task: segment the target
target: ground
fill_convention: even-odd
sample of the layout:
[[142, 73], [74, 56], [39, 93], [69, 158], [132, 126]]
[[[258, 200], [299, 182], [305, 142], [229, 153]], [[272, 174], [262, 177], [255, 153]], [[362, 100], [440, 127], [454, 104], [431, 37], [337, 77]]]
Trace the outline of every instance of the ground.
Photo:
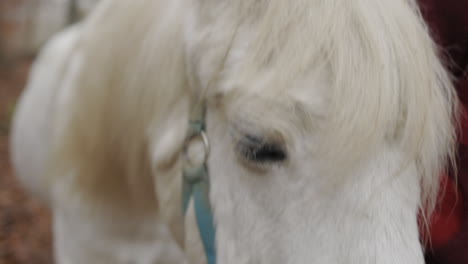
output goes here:
[[8, 141], [9, 122], [13, 112], [16, 100], [24, 86], [30, 66], [30, 59], [21, 59], [21, 60], [0, 64], [0, 264], [52, 264], [51, 235], [51, 222], [49, 212], [37, 201], [26, 194], [15, 180], [9, 159]]

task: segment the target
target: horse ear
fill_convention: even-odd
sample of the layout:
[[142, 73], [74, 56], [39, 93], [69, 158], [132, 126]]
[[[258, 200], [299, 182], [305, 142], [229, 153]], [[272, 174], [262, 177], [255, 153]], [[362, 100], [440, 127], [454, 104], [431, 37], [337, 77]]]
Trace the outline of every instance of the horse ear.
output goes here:
[[160, 215], [163, 221], [168, 224], [171, 232], [176, 241], [179, 245], [183, 245], [185, 241], [183, 215], [181, 204], [182, 204], [182, 188], [182, 182], [180, 160], [181, 153], [188, 125], [189, 115], [189, 97], [182, 98], [175, 104], [171, 108], [169, 112], [161, 122], [160, 120], [152, 130], [150, 137], [151, 142], [150, 153], [153, 171], [154, 182]]
[[177, 160], [180, 152], [182, 148], [186, 132], [188, 127], [189, 113], [189, 102], [188, 98], [183, 98], [181, 101], [174, 105], [166, 117], [153, 129], [153, 133], [150, 135], [151, 141], [151, 158], [154, 169], [159, 172], [164, 172], [173, 168]]

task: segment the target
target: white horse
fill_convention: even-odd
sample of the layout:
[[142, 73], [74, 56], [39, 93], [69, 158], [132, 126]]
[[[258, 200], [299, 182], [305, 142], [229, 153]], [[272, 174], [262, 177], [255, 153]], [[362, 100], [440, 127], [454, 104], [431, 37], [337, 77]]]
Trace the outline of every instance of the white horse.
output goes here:
[[19, 177], [27, 189], [41, 197], [53, 209], [56, 263], [206, 263], [191, 205], [185, 218], [182, 211], [182, 152], [191, 111], [200, 102], [206, 102], [206, 132], [211, 148], [207, 162], [210, 180], [210, 200], [216, 227], [217, 262], [221, 264], [244, 263], [275, 263], [420, 264], [424, 262], [417, 221], [419, 210], [431, 214], [438, 192], [439, 176], [453, 156], [457, 102], [449, 77], [438, 57], [436, 48], [414, 2], [410, 0], [171, 0], [104, 0], [86, 22], [64, 32], [49, 43], [34, 66], [29, 84], [20, 102], [14, 121], [12, 147], [14, 163]]

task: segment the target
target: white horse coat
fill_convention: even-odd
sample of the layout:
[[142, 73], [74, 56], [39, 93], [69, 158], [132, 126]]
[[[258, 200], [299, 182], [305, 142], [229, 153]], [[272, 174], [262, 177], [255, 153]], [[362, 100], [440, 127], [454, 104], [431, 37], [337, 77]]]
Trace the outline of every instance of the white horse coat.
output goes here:
[[191, 109], [202, 99], [207, 102], [207, 132], [211, 147], [208, 163], [211, 184], [210, 198], [217, 230], [217, 263], [379, 263], [424, 263], [416, 216], [421, 208], [431, 212], [438, 192], [439, 176], [453, 152], [457, 101], [447, 73], [438, 59], [436, 49], [414, 3], [406, 0], [298, 0], [294, 1], [156, 0], [104, 0], [86, 22], [61, 34], [46, 47], [34, 67], [28, 87], [18, 107], [14, 122], [12, 147], [14, 163], [20, 179], [28, 189], [44, 199], [53, 210], [56, 263], [201, 263], [205, 262], [191, 210], [184, 219], [181, 209], [181, 152]]

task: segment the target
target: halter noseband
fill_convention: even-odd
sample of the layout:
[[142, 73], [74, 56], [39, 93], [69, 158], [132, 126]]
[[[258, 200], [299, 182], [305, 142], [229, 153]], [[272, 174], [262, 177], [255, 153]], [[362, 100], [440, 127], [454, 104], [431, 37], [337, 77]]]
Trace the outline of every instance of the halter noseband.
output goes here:
[[[184, 214], [186, 214], [191, 197], [193, 197], [197, 224], [199, 232], [204, 248], [208, 264], [216, 264], [216, 253], [215, 240], [216, 232], [213, 221], [213, 215], [209, 197], [209, 187], [210, 187], [207, 163], [210, 148], [207, 136], [206, 137], [205, 114], [206, 108], [204, 103], [198, 105], [192, 113], [186, 138], [184, 153], [186, 161], [183, 170], [183, 206]], [[201, 163], [192, 162], [189, 157], [188, 153], [188, 148], [191, 143], [201, 138], [204, 146], [204, 157]]]

